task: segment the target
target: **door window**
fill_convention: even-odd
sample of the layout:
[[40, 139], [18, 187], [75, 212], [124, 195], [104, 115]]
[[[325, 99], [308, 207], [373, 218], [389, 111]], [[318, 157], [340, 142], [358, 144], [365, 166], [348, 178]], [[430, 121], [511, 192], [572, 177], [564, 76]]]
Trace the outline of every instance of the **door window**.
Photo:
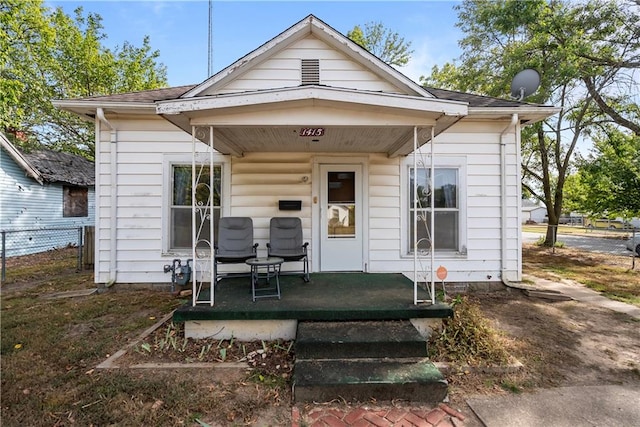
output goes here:
[[356, 229], [355, 176], [355, 172], [351, 171], [345, 172], [328, 172], [327, 179], [327, 234], [328, 238], [355, 238], [356, 234]]

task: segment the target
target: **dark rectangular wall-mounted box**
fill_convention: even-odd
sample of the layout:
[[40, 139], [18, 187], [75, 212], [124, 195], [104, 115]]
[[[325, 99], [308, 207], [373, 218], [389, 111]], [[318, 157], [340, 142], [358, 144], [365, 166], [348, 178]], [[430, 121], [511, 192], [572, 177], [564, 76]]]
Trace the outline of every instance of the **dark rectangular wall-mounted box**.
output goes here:
[[301, 200], [279, 200], [279, 210], [284, 211], [300, 211], [301, 209]]

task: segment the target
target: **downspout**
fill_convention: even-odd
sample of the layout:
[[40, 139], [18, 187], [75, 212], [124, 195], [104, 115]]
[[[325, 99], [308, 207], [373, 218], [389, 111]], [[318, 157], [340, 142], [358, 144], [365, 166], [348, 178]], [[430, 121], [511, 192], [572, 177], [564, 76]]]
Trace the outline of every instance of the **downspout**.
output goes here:
[[506, 134], [509, 129], [514, 127], [514, 134], [515, 132], [515, 127], [518, 122], [518, 114], [514, 113], [508, 126], [500, 133], [500, 151], [501, 173], [501, 195], [500, 199], [501, 205], [501, 281], [507, 286], [511, 286], [506, 276], [507, 252], [507, 182], [506, 173], [507, 169], [506, 154]]
[[117, 280], [117, 182], [117, 162], [118, 158], [117, 145], [117, 130], [105, 117], [103, 109], [99, 107], [96, 112], [98, 119], [110, 129], [110, 226], [110, 240], [109, 279], [106, 285], [110, 288]]

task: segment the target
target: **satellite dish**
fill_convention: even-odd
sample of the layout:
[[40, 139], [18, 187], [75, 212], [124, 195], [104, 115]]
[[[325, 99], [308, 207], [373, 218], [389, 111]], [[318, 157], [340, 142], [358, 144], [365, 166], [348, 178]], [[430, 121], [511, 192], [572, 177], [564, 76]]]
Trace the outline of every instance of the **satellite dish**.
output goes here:
[[537, 90], [540, 84], [540, 75], [535, 69], [525, 69], [516, 74], [511, 83], [511, 97], [520, 101], [532, 94]]

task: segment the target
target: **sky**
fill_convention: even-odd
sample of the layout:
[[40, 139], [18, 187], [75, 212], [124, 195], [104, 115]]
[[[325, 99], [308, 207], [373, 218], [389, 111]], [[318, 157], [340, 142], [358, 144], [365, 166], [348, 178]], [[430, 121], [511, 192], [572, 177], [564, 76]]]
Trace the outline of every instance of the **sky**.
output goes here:
[[[428, 75], [435, 64], [441, 66], [461, 55], [457, 43], [463, 34], [455, 26], [457, 14], [453, 7], [459, 2], [430, 0], [414, 1], [270, 1], [212, 0], [213, 18], [213, 73], [221, 70], [279, 34], [311, 13], [344, 35], [358, 24], [362, 27], [368, 22], [379, 22], [411, 43], [412, 58], [408, 65], [397, 69], [418, 83], [421, 75]], [[101, 42], [108, 48], [121, 47], [125, 41], [137, 47], [142, 46], [143, 38], [149, 35], [151, 48], [160, 52], [159, 61], [166, 66], [169, 86], [175, 86], [200, 83], [208, 77], [209, 4], [207, 0], [160, 1], [156, 0], [136, 1], [46, 0], [45, 5], [52, 8], [62, 7], [66, 14], [74, 16], [74, 10], [81, 5], [85, 15], [90, 12], [100, 14], [107, 39]]]

